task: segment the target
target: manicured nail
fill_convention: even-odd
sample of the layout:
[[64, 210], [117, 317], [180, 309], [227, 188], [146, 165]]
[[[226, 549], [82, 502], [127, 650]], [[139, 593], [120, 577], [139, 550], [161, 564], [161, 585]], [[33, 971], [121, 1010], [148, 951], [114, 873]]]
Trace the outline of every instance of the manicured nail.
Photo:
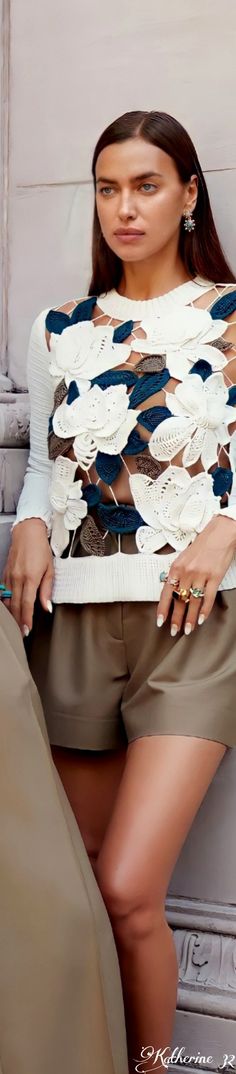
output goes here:
[[172, 624], [171, 628], [170, 633], [172, 637], [175, 637], [178, 631], [178, 628], [176, 624]]
[[8, 590], [4, 590], [6, 591], [1, 591], [1, 593], [0, 595], [2, 600], [6, 599], [10, 599], [12, 596], [12, 591]]
[[53, 609], [52, 602], [49, 600], [47, 600], [47, 608], [50, 613], [52, 613]]
[[205, 620], [205, 616], [204, 614], [200, 614], [198, 618], [198, 625], [202, 625], [203, 624]]
[[163, 624], [164, 620], [164, 616], [162, 615], [158, 615], [157, 620], [157, 627], [161, 627]]
[[187, 622], [186, 622], [184, 630], [185, 635], [190, 635], [191, 631], [192, 631], [192, 627], [191, 623]]
[[24, 625], [23, 628], [23, 635], [24, 637], [28, 637], [30, 632], [30, 628], [26, 625]]

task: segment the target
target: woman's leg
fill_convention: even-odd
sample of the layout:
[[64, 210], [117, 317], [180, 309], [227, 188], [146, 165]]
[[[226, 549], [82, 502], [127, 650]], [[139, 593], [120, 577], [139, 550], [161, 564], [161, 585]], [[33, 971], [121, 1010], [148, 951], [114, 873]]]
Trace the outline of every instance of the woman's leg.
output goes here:
[[[197, 812], [226, 749], [221, 743], [196, 738], [169, 735], [142, 737], [129, 745], [125, 767], [96, 867], [96, 875], [110, 918], [116, 942], [122, 978], [131, 1073], [140, 1059], [142, 1048], [153, 1047], [155, 1053], [160, 1049], [171, 1046], [175, 1015], [178, 979], [178, 967], [173, 935], [165, 917], [165, 900], [171, 875], [183, 844]], [[163, 1070], [163, 1065], [157, 1061], [154, 1070]]]
[[52, 756], [78, 824], [93, 870], [96, 876], [96, 864], [98, 856], [114, 806], [121, 778], [124, 771], [127, 749], [99, 751], [87, 750], [80, 750], [51, 746]]

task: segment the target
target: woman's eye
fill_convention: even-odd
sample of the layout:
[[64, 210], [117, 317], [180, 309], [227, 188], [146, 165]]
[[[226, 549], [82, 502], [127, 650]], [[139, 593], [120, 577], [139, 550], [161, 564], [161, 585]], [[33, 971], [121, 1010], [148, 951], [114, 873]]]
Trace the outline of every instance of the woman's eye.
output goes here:
[[155, 184], [149, 183], [143, 183], [141, 187], [141, 189], [145, 189], [146, 192], [148, 192], [151, 190], [156, 190], [157, 188]]
[[107, 195], [108, 195], [113, 192], [113, 188], [108, 186], [101, 188], [100, 189], [100, 193]]

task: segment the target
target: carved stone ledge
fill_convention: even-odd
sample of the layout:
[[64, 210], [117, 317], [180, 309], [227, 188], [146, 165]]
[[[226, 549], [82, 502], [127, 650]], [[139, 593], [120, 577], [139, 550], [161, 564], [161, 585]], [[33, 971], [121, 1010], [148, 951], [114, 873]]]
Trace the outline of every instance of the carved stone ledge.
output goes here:
[[7, 375], [1, 374], [0, 375], [0, 393], [10, 392], [14, 392], [14, 387], [13, 383]]
[[226, 904], [191, 898], [172, 896], [168, 895], [166, 899], [166, 914], [168, 922], [172, 927], [184, 927], [189, 930], [194, 929], [206, 930], [209, 932], [221, 933], [225, 935], [236, 936], [236, 902], [231, 904]]
[[29, 397], [28, 393], [0, 392], [0, 445], [10, 447], [15, 445], [20, 446], [28, 446], [29, 442]]
[[28, 450], [23, 448], [0, 448], [0, 510], [2, 514], [11, 514], [15, 512], [23, 484], [28, 455]]
[[[200, 1071], [210, 1071], [214, 1074], [222, 1074], [222, 1070], [229, 1072], [236, 1071], [236, 1045], [235, 1022], [234, 1018], [221, 1019], [220, 1017], [177, 1009], [173, 1036], [172, 1049], [184, 1047], [185, 1055], [195, 1057], [195, 1061], [200, 1055], [200, 1062], [185, 1064], [178, 1063], [171, 1065], [167, 1068], [169, 1074], [187, 1071], [190, 1074], [196, 1074]], [[211, 1061], [207, 1063], [208, 1057]], [[154, 1065], [153, 1074], [156, 1069]]]
[[229, 1018], [235, 1016], [236, 1006], [236, 939], [232, 936], [224, 936], [213, 933], [175, 929], [173, 931], [179, 969], [178, 1008]]
[[15, 518], [15, 514], [11, 515], [0, 515], [0, 579], [3, 571], [7, 557], [11, 536], [11, 528]]

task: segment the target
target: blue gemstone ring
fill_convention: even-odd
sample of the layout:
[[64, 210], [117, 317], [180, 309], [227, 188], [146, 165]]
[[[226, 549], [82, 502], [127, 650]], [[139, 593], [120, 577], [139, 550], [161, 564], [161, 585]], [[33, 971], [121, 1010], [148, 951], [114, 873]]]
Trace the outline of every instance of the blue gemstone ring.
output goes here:
[[173, 577], [168, 577], [168, 575], [165, 571], [161, 571], [159, 576], [161, 582], [166, 582], [171, 585], [173, 586], [177, 586], [179, 584], [179, 580], [177, 578]]
[[10, 599], [12, 596], [12, 591], [8, 590], [5, 585], [6, 584], [0, 583], [0, 599]]
[[166, 581], [168, 576], [166, 572], [165, 571], [161, 571], [159, 577], [161, 582], [165, 582]]

